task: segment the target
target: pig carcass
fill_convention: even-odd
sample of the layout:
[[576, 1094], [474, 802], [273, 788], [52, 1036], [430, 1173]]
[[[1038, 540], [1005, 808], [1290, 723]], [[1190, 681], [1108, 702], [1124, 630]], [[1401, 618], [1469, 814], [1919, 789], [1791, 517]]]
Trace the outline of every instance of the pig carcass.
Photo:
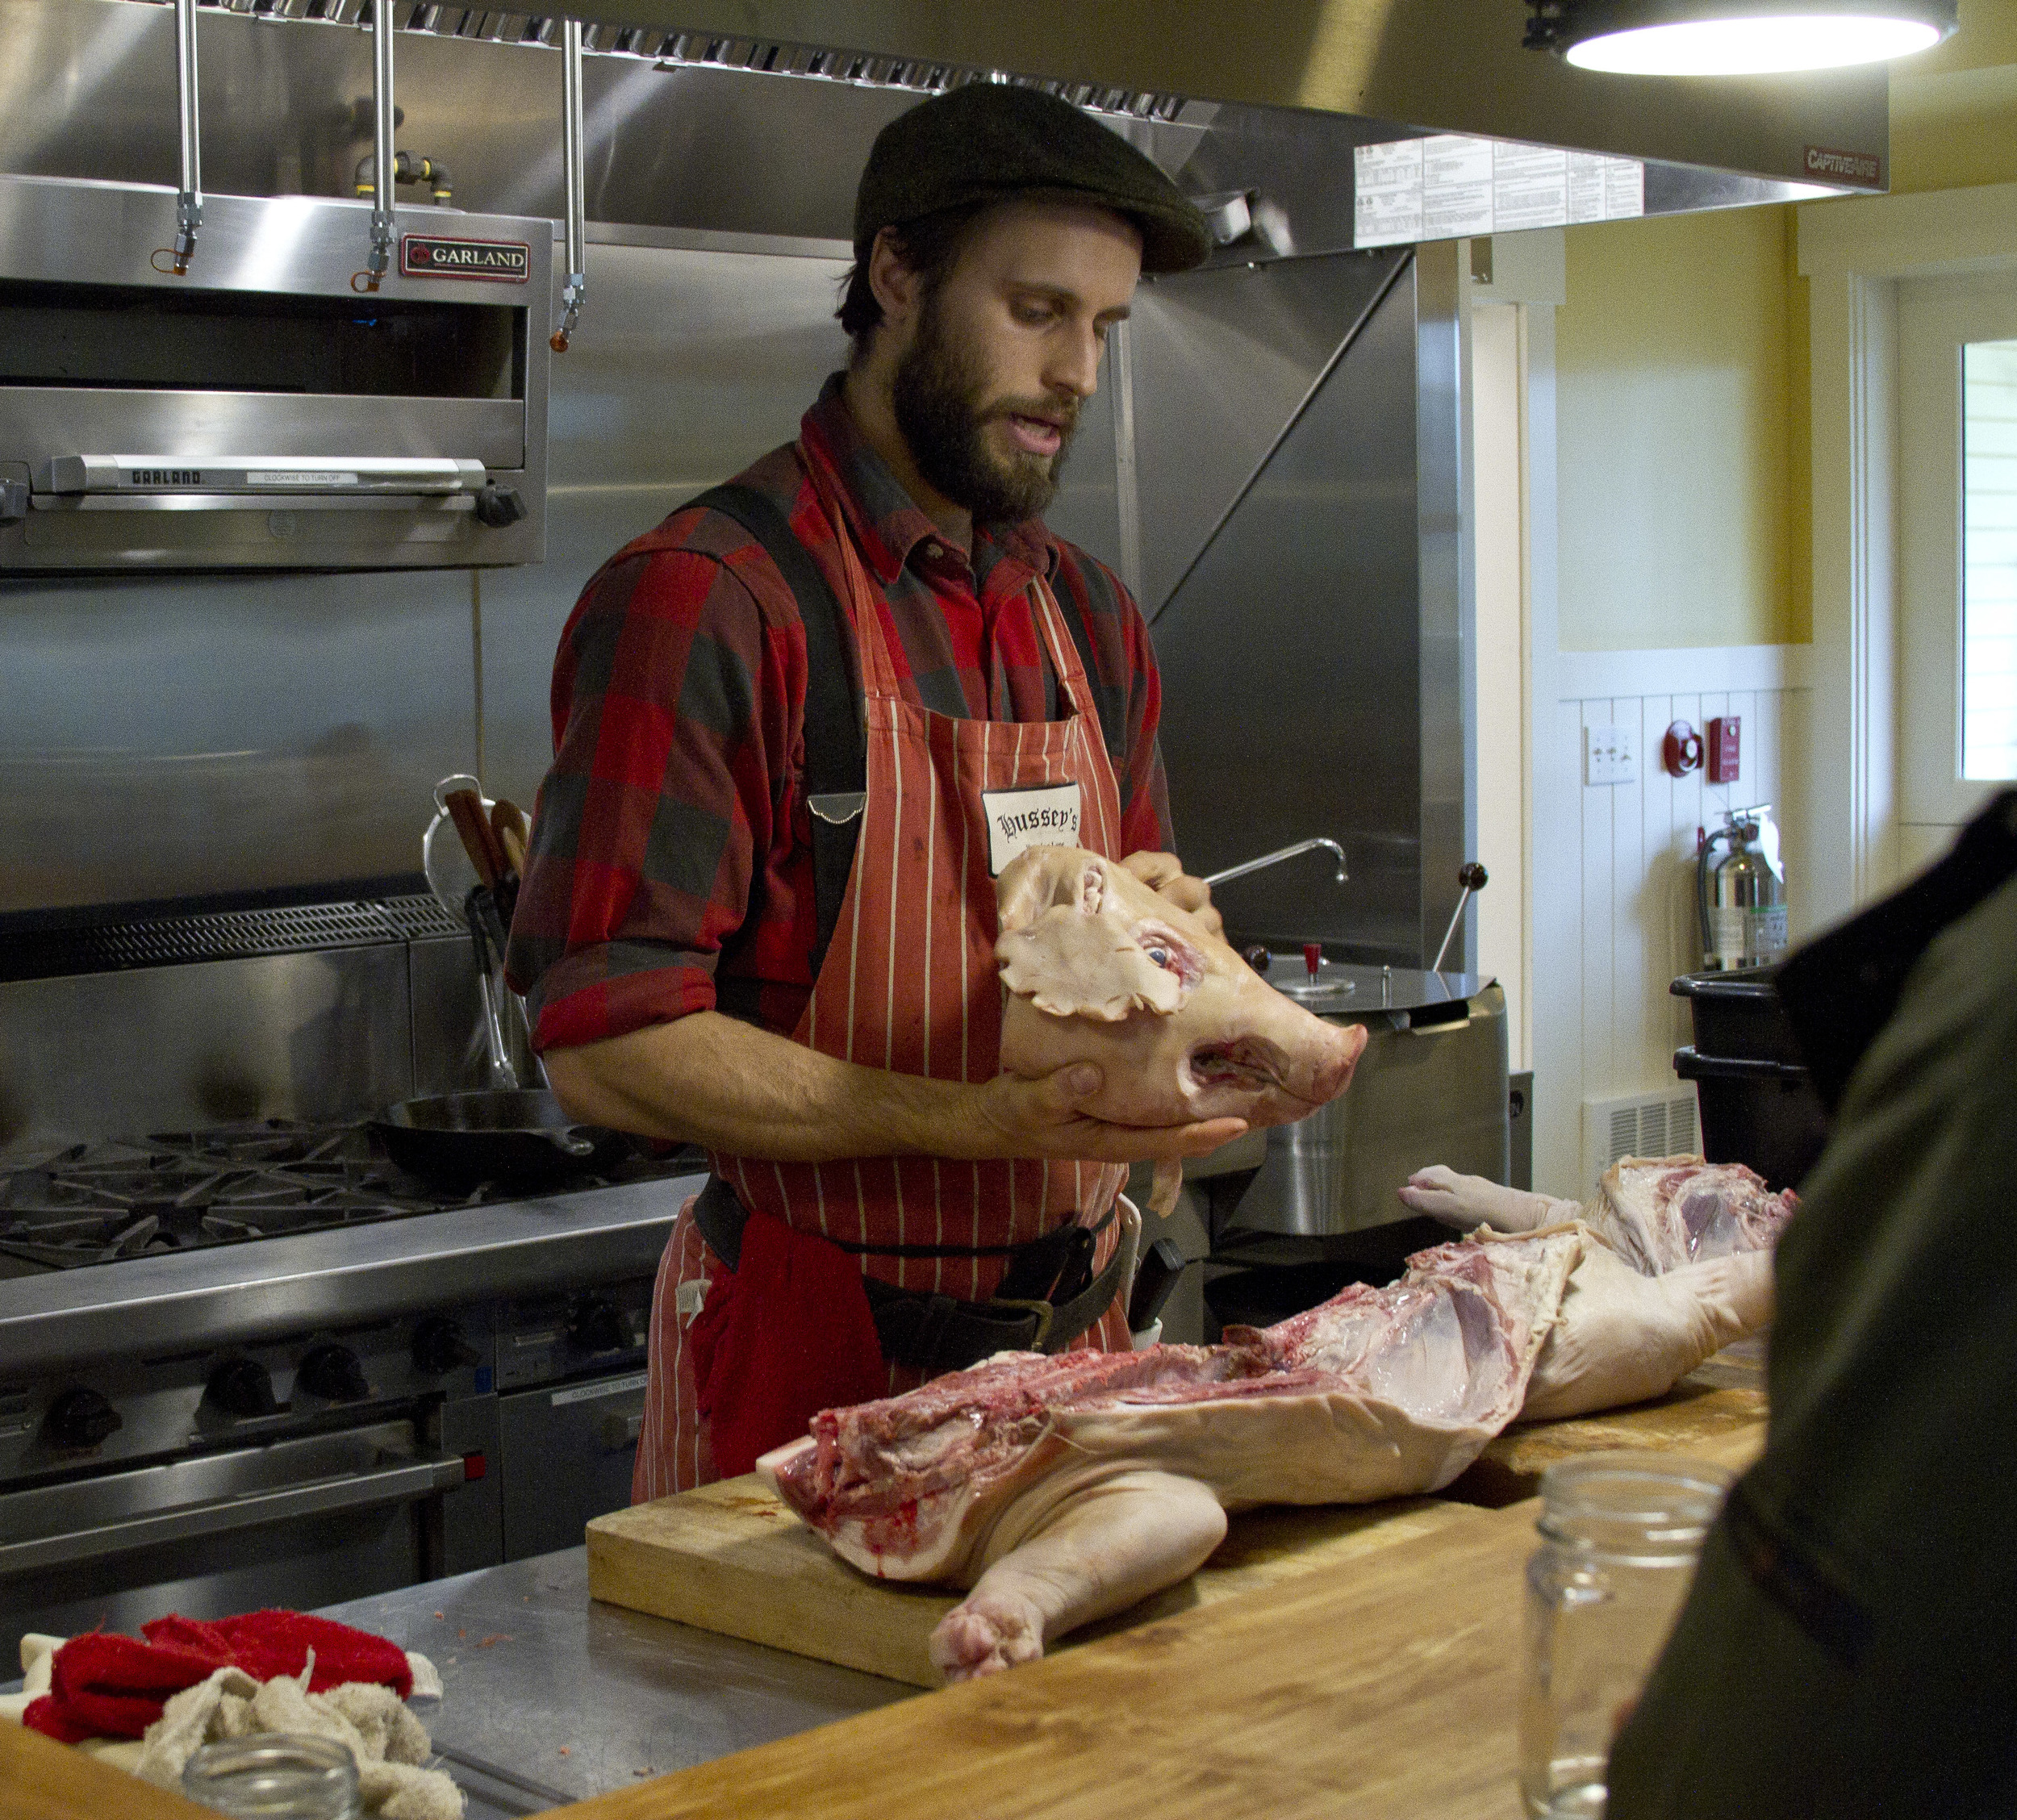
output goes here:
[[1038, 1077], [1072, 1062], [1092, 1062], [1104, 1071], [1103, 1090], [1083, 1107], [1091, 1117], [1133, 1126], [1163, 1126], [1233, 1116], [1259, 1127], [1301, 1119], [1343, 1091], [1368, 1039], [1363, 1027], [1329, 1025], [1271, 987], [1221, 939], [1118, 864], [1083, 849], [1042, 845], [1017, 857], [997, 880], [999, 928], [996, 954], [1006, 993], [999, 1065], [1004, 1072]]
[[785, 1501], [846, 1561], [881, 1578], [940, 1581], [972, 1588], [934, 1634], [933, 1658], [950, 1680], [992, 1672], [1041, 1655], [1046, 1638], [1124, 1608], [1196, 1569], [1224, 1537], [1226, 1511], [1267, 1503], [1361, 1502], [1440, 1488], [1514, 1417], [1561, 1417], [1656, 1396], [1724, 1346], [1758, 1330], [1772, 1314], [1770, 1252], [1738, 1250], [1647, 1276], [1580, 1221], [1508, 1235], [1485, 1229], [1415, 1256], [1401, 1280], [1381, 1290], [1359, 1285], [1268, 1330], [1232, 1329], [1219, 1346], [1156, 1346], [1131, 1355], [1004, 1355], [896, 1398], [820, 1414], [808, 1438], [766, 1456], [758, 1467]]
[[1627, 1156], [1603, 1174], [1594, 1199], [1585, 1204], [1506, 1188], [1437, 1165], [1417, 1172], [1398, 1195], [1410, 1209], [1465, 1229], [1482, 1223], [1510, 1233], [1578, 1219], [1595, 1230], [1616, 1254], [1647, 1276], [1737, 1252], [1770, 1251], [1798, 1203], [1794, 1191], [1770, 1192], [1762, 1178], [1742, 1163], [1710, 1163], [1699, 1154], [1646, 1158]]

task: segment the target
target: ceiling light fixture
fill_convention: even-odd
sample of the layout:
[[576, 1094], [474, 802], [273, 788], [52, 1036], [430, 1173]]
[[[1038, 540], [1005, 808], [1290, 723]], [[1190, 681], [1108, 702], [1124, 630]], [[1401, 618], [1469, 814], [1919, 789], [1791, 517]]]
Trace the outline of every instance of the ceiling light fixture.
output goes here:
[[1840, 67], [1891, 59], [1928, 48], [1951, 34], [1956, 26], [1959, 0], [1527, 0], [1533, 10], [1524, 41], [1527, 47], [1552, 51], [1579, 67], [1619, 73], [1692, 76], [1752, 75]]

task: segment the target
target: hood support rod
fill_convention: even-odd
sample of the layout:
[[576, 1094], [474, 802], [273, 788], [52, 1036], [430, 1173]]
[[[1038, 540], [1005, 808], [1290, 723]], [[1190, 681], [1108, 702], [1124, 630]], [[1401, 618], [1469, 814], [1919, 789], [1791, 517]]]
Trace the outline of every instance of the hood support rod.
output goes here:
[[176, 276], [186, 275], [196, 245], [203, 215], [200, 162], [199, 108], [198, 70], [196, 0], [174, 0], [180, 138], [180, 185], [177, 196], [176, 236], [172, 252], [172, 270]]
[[585, 185], [583, 132], [582, 26], [578, 19], [566, 19], [562, 23], [563, 125], [563, 174], [566, 216], [566, 273], [561, 298], [565, 310], [561, 323], [549, 340], [554, 353], [566, 353], [578, 321], [585, 292]]
[[372, 194], [371, 244], [361, 289], [375, 292], [389, 269], [394, 236], [396, 157], [395, 146], [394, 0], [372, 0], [374, 61], [374, 173]]

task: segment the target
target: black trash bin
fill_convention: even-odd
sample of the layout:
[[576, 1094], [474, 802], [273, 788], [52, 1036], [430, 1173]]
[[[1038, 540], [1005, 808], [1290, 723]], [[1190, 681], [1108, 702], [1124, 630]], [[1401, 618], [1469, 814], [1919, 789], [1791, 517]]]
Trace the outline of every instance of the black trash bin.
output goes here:
[[1677, 1050], [1672, 1065], [1678, 1077], [1697, 1083], [1705, 1154], [1710, 1161], [1742, 1163], [1756, 1171], [1775, 1190], [1795, 1187], [1816, 1159], [1827, 1135], [1828, 1121], [1773, 984], [1775, 966], [1682, 975], [1669, 990], [1689, 1001], [1695, 1043]]

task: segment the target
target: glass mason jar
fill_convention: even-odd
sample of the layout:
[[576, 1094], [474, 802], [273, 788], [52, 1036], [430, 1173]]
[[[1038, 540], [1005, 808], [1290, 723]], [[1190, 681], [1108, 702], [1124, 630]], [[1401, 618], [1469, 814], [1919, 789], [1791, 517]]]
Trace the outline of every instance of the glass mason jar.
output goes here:
[[1734, 1477], [1722, 1467], [1665, 1455], [1616, 1451], [1581, 1456], [1548, 1467], [1542, 1482], [1541, 1542], [1526, 1567], [1526, 1641], [1521, 1715], [1521, 1793], [1528, 1815], [1593, 1820], [1605, 1813], [1609, 1748], [1665, 1642], [1689, 1585], [1703, 1541]]
[[361, 1813], [357, 1765], [349, 1747], [333, 1740], [301, 1734], [269, 1734], [211, 1743], [192, 1753], [182, 1776], [182, 1791], [190, 1800], [240, 1820], [354, 1820]]

